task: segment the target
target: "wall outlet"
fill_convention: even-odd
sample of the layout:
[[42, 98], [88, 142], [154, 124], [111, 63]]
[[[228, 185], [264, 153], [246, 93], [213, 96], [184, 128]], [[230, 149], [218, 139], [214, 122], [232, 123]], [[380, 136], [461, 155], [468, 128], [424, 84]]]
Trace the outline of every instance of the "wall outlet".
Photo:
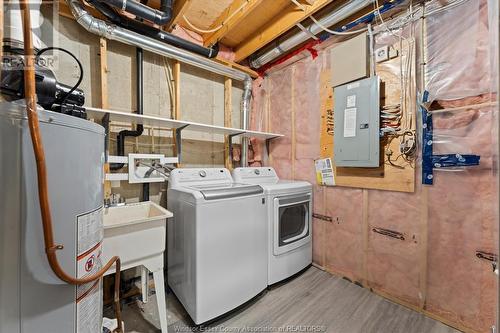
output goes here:
[[388, 46], [384, 46], [375, 50], [375, 59], [377, 63], [384, 62], [382, 61], [387, 61], [389, 58], [389, 48]]

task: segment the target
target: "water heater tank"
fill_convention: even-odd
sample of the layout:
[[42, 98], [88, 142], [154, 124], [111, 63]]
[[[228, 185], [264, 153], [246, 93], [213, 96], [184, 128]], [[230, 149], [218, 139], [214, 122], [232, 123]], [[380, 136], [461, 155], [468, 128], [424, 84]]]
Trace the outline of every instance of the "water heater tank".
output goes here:
[[[102, 331], [102, 292], [101, 281], [77, 287], [64, 283], [56, 277], [50, 268], [45, 255], [41, 217], [38, 199], [36, 166], [24, 104], [3, 102], [0, 105], [0, 307], [0, 333], [48, 333], [63, 332], [94, 333]], [[53, 223], [55, 244], [63, 244], [65, 248], [57, 252], [62, 268], [72, 276], [81, 277], [95, 273], [101, 266], [100, 254], [103, 235], [102, 217], [103, 191], [104, 129], [97, 124], [78, 118], [39, 109], [40, 126], [45, 152], [48, 175], [48, 184]]]

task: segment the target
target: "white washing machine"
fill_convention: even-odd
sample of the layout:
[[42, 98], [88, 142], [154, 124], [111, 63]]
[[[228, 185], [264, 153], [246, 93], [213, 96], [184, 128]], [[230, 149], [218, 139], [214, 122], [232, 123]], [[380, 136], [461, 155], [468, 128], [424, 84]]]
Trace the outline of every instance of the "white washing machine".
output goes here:
[[233, 172], [234, 182], [257, 184], [263, 187], [267, 198], [268, 236], [269, 245], [268, 262], [268, 285], [273, 284], [294, 275], [312, 263], [312, 184], [302, 181], [280, 180], [273, 168], [267, 167], [248, 167], [246, 168], [236, 168]]
[[267, 287], [267, 233], [265, 195], [262, 187], [258, 185], [235, 184], [229, 171], [223, 168], [201, 169], [192, 169], [180, 168], [172, 171], [170, 176], [168, 194], [168, 208], [173, 214], [173, 218], [168, 224], [167, 244], [168, 268], [168, 283], [193, 320], [197, 325], [212, 320], [241, 305], [256, 296]]

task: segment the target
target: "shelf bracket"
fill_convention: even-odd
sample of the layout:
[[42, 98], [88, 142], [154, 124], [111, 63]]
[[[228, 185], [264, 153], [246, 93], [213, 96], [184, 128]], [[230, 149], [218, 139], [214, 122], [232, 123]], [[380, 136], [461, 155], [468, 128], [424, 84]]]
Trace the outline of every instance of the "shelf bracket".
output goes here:
[[108, 163], [109, 147], [110, 127], [109, 129], [110, 121], [110, 117], [109, 113], [107, 113], [102, 117], [101, 122], [101, 123], [105, 130], [104, 144], [105, 158], [105, 163]]
[[181, 158], [182, 154], [181, 153], [182, 145], [181, 141], [182, 141], [181, 131], [190, 125], [189, 124], [185, 125], [175, 129], [176, 143], [175, 141], [177, 154], [178, 162], [179, 163], [181, 163]]
[[238, 136], [239, 136], [245, 133], [246, 132], [241, 132], [237, 133], [228, 135], [228, 142], [229, 156], [231, 163], [231, 165], [234, 169], [233, 160], [233, 143], [232, 141], [233, 137]]
[[265, 145], [267, 156], [271, 155], [270, 154], [270, 146], [271, 140], [273, 140], [281, 137], [279, 136], [274, 136], [276, 137], [272, 137], [265, 140]]

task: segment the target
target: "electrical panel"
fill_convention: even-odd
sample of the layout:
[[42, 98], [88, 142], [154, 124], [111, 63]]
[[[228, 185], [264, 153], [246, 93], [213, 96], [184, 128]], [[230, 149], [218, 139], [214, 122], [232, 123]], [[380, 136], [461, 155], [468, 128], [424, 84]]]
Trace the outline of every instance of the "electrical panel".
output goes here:
[[367, 77], [369, 76], [370, 62], [368, 38], [366, 32], [337, 45], [331, 51], [331, 78], [332, 86], [334, 87]]
[[378, 167], [380, 163], [380, 136], [379, 132], [380, 126], [380, 81], [378, 75], [373, 77], [357, 81], [334, 88], [334, 162], [337, 167]]

